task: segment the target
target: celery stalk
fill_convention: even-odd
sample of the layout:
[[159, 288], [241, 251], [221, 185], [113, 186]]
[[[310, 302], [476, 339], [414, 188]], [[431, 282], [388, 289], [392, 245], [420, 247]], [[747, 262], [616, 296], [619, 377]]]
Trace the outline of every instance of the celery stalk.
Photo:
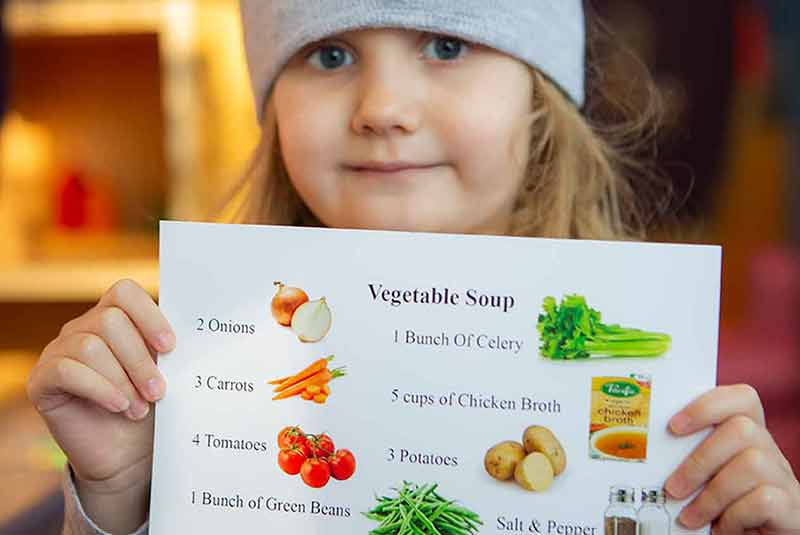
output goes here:
[[540, 351], [543, 357], [556, 360], [586, 359], [592, 357], [655, 357], [665, 354], [671, 347], [671, 336], [663, 333], [650, 332], [618, 325], [603, 324], [600, 312], [588, 306], [583, 295], [568, 295], [558, 304], [553, 296], [545, 298], [543, 305], [543, 313], [539, 315], [537, 326], [541, 341]]

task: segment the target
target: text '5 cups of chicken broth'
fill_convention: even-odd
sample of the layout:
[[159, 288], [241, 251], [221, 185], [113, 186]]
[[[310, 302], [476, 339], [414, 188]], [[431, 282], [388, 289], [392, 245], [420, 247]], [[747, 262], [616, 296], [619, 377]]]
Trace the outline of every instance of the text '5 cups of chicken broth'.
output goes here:
[[631, 374], [629, 377], [592, 377], [591, 405], [589, 437], [589, 447], [590, 457], [594, 459], [613, 460], [628, 462], [645, 462], [647, 457], [647, 437], [649, 425], [651, 380], [649, 376]]

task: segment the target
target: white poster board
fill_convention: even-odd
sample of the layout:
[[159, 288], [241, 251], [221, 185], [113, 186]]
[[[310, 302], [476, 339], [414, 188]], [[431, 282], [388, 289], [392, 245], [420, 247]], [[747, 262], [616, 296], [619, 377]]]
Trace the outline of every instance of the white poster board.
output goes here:
[[[161, 307], [177, 334], [176, 351], [158, 359], [168, 384], [167, 396], [157, 406], [150, 531], [152, 535], [242, 533], [311, 534], [390, 533], [436, 533], [537, 533], [551, 535], [600, 535], [612, 524], [619, 533], [627, 533], [626, 515], [657, 534], [662, 514], [675, 534], [680, 503], [642, 504], [642, 489], [659, 487], [703, 437], [675, 438], [666, 430], [669, 418], [691, 400], [715, 385], [721, 251], [714, 247], [162, 222], [161, 226]], [[576, 316], [582, 323], [581, 301], [598, 313], [591, 332], [562, 332]], [[518, 442], [490, 452], [490, 448], [505, 441]], [[544, 311], [545, 298], [558, 307]]]

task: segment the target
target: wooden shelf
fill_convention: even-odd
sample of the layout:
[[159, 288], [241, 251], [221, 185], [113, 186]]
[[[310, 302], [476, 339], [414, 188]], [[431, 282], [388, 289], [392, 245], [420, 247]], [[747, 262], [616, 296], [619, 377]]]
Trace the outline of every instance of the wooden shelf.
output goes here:
[[17, 351], [0, 351], [0, 411], [10, 402], [25, 397], [25, 388], [29, 374], [32, 368], [37, 361], [38, 355], [32, 353]]
[[25, 263], [11, 267], [0, 268], [0, 302], [94, 302], [115, 282], [124, 278], [130, 278], [142, 285], [154, 297], [158, 290], [159, 275], [158, 260], [121, 260], [81, 261], [39, 261], [29, 264]]
[[[231, 1], [200, 2], [185, 0], [9, 0], [4, 13], [5, 23], [12, 39], [92, 37], [105, 38], [117, 36], [151, 35], [156, 37], [158, 58], [160, 66], [160, 97], [164, 120], [161, 140], [169, 184], [164, 204], [170, 218], [191, 219], [207, 211], [206, 192], [218, 179], [211, 155], [204, 153], [204, 142], [208, 126], [215, 123], [205, 98], [208, 88], [205, 69], [212, 69], [231, 54], [215, 56], [213, 50], [200, 47], [205, 34], [199, 31], [200, 22], [213, 15], [224, 14], [223, 22], [233, 20], [236, 3]], [[230, 36], [222, 34], [220, 38], [231, 40]]]
[[[241, 39], [240, 19], [237, 0], [7, 0], [3, 19], [12, 40], [32, 46], [37, 43], [91, 42], [86, 57], [102, 57], [103, 41], [129, 43], [142, 34], [156, 43], [157, 103], [162, 126], [155, 130], [149, 122], [135, 127], [158, 141], [158, 149], [143, 153], [134, 135], [126, 145], [114, 138], [113, 148], [136, 146], [121, 155], [104, 147], [107, 124], [117, 125], [103, 109], [93, 115], [99, 101], [119, 104], [99, 91], [94, 103], [74, 99], [74, 94], [87, 95], [70, 87], [41, 98], [43, 102], [56, 102], [55, 110], [36, 108], [38, 120], [59, 134], [60, 146], [72, 157], [83, 154], [64, 143], [65, 139], [81, 139], [88, 155], [78, 161], [101, 177], [113, 177], [122, 191], [127, 183], [145, 184], [143, 177], [154, 177], [153, 184], [164, 184], [137, 197], [125, 196], [134, 209], [158, 217], [181, 220], [206, 219], [230, 186], [236, 183], [260, 135], [253, 108]], [[0, 235], [18, 237], [8, 255], [0, 245], [0, 303], [69, 303], [94, 301], [119, 278], [133, 278], [155, 295], [158, 285], [157, 238], [151, 248], [146, 240], [100, 247], [93, 241], [54, 242], [29, 230], [47, 223], [35, 219], [10, 228], [17, 220], [0, 218]], [[115, 74], [117, 67], [103, 64], [86, 75], [102, 81], [101, 88], [109, 87], [103, 77], [128, 83], [128, 79]], [[46, 71], [36, 70], [35, 53], [33, 71], [41, 75], [34, 86], [51, 88]], [[141, 228], [140, 221], [119, 220], [122, 228]], [[158, 168], [131, 163], [127, 158], [160, 163]], [[85, 108], [78, 119], [90, 118], [80, 128], [71, 112]], [[18, 94], [33, 95], [21, 85]], [[35, 200], [45, 206], [44, 195]]]
[[152, 0], [121, 1], [105, 0], [60, 0], [45, 2], [32, 2], [10, 1], [6, 13], [8, 30], [14, 35], [75, 35], [123, 33], [157, 33], [161, 30], [165, 2]]

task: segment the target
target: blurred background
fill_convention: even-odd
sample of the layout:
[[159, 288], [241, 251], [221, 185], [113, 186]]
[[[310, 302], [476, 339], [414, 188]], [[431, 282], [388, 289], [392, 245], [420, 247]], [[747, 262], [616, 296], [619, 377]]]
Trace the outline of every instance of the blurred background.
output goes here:
[[[114, 281], [130, 276], [157, 297], [158, 219], [208, 220], [227, 190], [237, 181], [258, 138], [243, 55], [236, 0], [7, 0], [1, 10], [3, 33], [0, 49], [0, 373], [0, 533], [58, 533], [59, 512], [58, 480], [65, 460], [25, 397], [25, 384], [32, 364], [63, 323], [87, 310]], [[797, 471], [800, 466], [800, 345], [798, 334], [800, 281], [800, 2], [793, 0], [591, 0], [615, 37], [649, 67], [666, 100], [667, 114], [658, 160], [676, 194], [671, 216], [653, 228], [653, 240], [722, 244], [724, 260], [719, 362], [719, 383], [747, 382], [760, 389], [771, 430]], [[623, 48], [609, 52], [603, 63], [621, 79], [636, 71], [635, 59]]]

